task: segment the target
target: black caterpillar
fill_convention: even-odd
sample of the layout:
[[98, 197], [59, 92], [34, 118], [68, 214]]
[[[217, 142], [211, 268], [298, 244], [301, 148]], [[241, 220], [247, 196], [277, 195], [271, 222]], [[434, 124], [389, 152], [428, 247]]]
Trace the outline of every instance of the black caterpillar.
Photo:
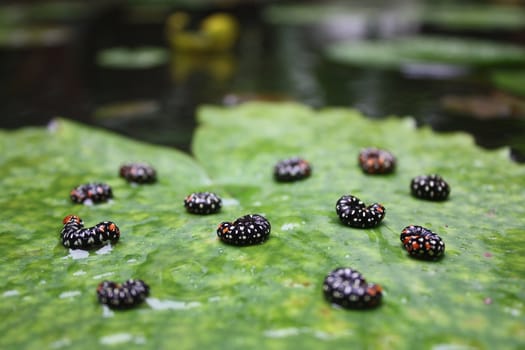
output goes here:
[[344, 195], [336, 202], [336, 211], [342, 223], [348, 226], [358, 228], [371, 228], [377, 226], [383, 219], [386, 213], [385, 207], [379, 203], [375, 203], [367, 207], [363, 202], [356, 197], [351, 195]]
[[374, 148], [366, 148], [361, 151], [358, 158], [359, 164], [363, 171], [368, 174], [385, 174], [392, 173], [395, 169], [396, 164], [396, 160], [394, 156], [389, 152], [385, 150]]
[[236, 219], [233, 223], [229, 222], [222, 222], [217, 229], [217, 236], [224, 242], [231, 245], [240, 246], [254, 245], [266, 241], [269, 237], [271, 229], [270, 222], [263, 216], [256, 214], [250, 214]]
[[281, 182], [289, 182], [301, 180], [306, 178], [310, 176], [312, 171], [310, 164], [305, 160], [298, 157], [294, 157], [289, 159], [279, 161], [274, 167], [274, 180]]
[[120, 284], [110, 281], [104, 281], [99, 284], [97, 288], [97, 296], [100, 303], [106, 305], [111, 308], [118, 309], [125, 309], [133, 307], [143, 302], [149, 294], [149, 286], [144, 281], [140, 280], [129, 279], [122, 284]]
[[445, 251], [445, 245], [440, 236], [428, 229], [421, 226], [411, 225], [404, 228], [401, 233], [400, 239], [408, 253], [412, 256], [417, 258], [429, 260], [436, 260], [443, 256]]
[[198, 214], [205, 215], [215, 213], [219, 211], [221, 207], [222, 203], [222, 199], [214, 193], [208, 192], [198, 192], [188, 195], [184, 200], [184, 205], [187, 211], [194, 214]]
[[112, 188], [108, 185], [103, 183], [89, 183], [87, 184], [80, 185], [75, 188], [71, 190], [70, 195], [71, 200], [76, 203], [90, 204], [104, 202], [112, 198], [113, 198]]
[[119, 175], [125, 179], [129, 182], [142, 184], [147, 183], [152, 183], [156, 182], [157, 178], [156, 170], [151, 166], [147, 164], [143, 163], [129, 163], [121, 166], [119, 170]]
[[343, 307], [349, 309], [367, 309], [376, 307], [381, 303], [382, 297], [382, 289], [380, 285], [366, 282], [365, 278], [357, 271], [350, 268], [337, 268], [329, 273], [324, 279], [323, 288], [324, 296], [329, 302]]
[[450, 193], [450, 188], [447, 182], [440, 176], [436, 174], [430, 175], [424, 175], [418, 176], [412, 179], [410, 186], [412, 195], [418, 198], [427, 200], [436, 201], [443, 201], [447, 199]]
[[89, 228], [84, 228], [83, 222], [81, 218], [75, 215], [68, 215], [63, 220], [64, 227], [61, 232], [62, 243], [66, 248], [77, 249], [91, 249], [105, 244], [108, 242], [114, 243], [118, 242], [120, 235], [120, 231], [117, 225], [110, 221], [106, 221]]

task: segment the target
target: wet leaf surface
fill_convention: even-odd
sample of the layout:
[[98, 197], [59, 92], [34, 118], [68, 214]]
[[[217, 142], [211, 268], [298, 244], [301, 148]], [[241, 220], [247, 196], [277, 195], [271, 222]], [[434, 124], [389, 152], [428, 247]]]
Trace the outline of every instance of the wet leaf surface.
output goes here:
[[[59, 118], [50, 129], [34, 128], [0, 132], [1, 234], [0, 311], [3, 316], [1, 348], [104, 348], [119, 344], [131, 348], [305, 348], [434, 348], [519, 349], [525, 345], [524, 307], [525, 293], [524, 222], [525, 168], [509, 161], [507, 150], [482, 151], [464, 134], [435, 134], [428, 129], [415, 129], [413, 120], [393, 118], [379, 122], [368, 120], [356, 112], [342, 109], [312, 110], [299, 105], [251, 103], [232, 108], [206, 107], [199, 111], [199, 124], [193, 143], [194, 158], [174, 150], [134, 141]], [[348, 311], [332, 307], [322, 297], [321, 285], [326, 273], [339, 266], [350, 266], [362, 272], [368, 280], [383, 285], [384, 305], [372, 311]], [[76, 213], [90, 226], [102, 220], [114, 220], [121, 228], [121, 240], [109, 251], [70, 254], [58, 241], [62, 217]], [[223, 245], [215, 237], [216, 224], [250, 213], [264, 214], [272, 224], [271, 238], [262, 245], [241, 248]], [[103, 279], [122, 281], [131, 277], [144, 279], [151, 286], [151, 297], [139, 308], [123, 312], [112, 311], [97, 304], [94, 288]], [[335, 213], [335, 203], [342, 194], [352, 193], [367, 202], [379, 201], [388, 209], [384, 222], [376, 229], [362, 230], [341, 226]], [[439, 233], [447, 245], [444, 260], [424, 262], [409, 258], [400, 245], [399, 235], [403, 227], [417, 223]], [[412, 176], [439, 172], [452, 188], [449, 201], [435, 203], [412, 199], [408, 187]], [[357, 167], [358, 150], [369, 145], [389, 149], [399, 160], [396, 173], [386, 176], [367, 176]], [[67, 195], [76, 184], [101, 180], [113, 186], [114, 201], [96, 206], [73, 205]], [[275, 161], [295, 155], [302, 156], [313, 164], [312, 177], [297, 183], [274, 183], [271, 172]], [[225, 203], [220, 213], [202, 217], [186, 213], [181, 201], [191, 191], [215, 191]], [[147, 161], [157, 168], [159, 182], [148, 186], [133, 186], [118, 177], [119, 164], [136, 160]]]

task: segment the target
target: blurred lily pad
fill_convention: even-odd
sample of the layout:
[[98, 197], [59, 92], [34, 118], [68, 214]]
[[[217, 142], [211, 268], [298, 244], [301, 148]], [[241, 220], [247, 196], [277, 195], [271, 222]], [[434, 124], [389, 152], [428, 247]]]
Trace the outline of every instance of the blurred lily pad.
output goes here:
[[[2, 348], [103, 348], [114, 346], [148, 349], [176, 347], [246, 349], [422, 348], [426, 349], [493, 348], [518, 349], [524, 347], [525, 277], [524, 221], [525, 207], [519, 205], [525, 194], [525, 168], [509, 161], [507, 150], [482, 151], [464, 134], [435, 135], [430, 129], [416, 129], [412, 119], [391, 118], [374, 122], [348, 109], [313, 110], [297, 104], [246, 103], [236, 107], [203, 107], [199, 112], [199, 126], [193, 142], [194, 158], [171, 149], [152, 146], [59, 118], [49, 129], [35, 128], [0, 132], [1, 235], [0, 310], [4, 318], [0, 325]], [[346, 311], [332, 306], [322, 299], [322, 281], [326, 273], [337, 266], [352, 266], [385, 289], [383, 306], [370, 312]], [[113, 220], [121, 227], [121, 241], [108, 252], [70, 253], [58, 243], [62, 217], [75, 212], [89, 225], [104, 220]], [[121, 281], [130, 277], [145, 278], [153, 294], [141, 308], [115, 313], [96, 304], [95, 287], [103, 279]], [[241, 248], [223, 245], [216, 238], [216, 224], [249, 213], [263, 213], [273, 225], [270, 239], [263, 245]], [[378, 228], [367, 230], [351, 229], [340, 224], [333, 209], [339, 196], [350, 192], [367, 202], [380, 201], [387, 207], [386, 219]], [[410, 259], [399, 244], [400, 229], [411, 223], [423, 225], [442, 235], [447, 247], [445, 259], [431, 263]], [[409, 182], [414, 175], [439, 172], [453, 187], [449, 201], [437, 203], [419, 201], [409, 196]], [[359, 149], [369, 146], [386, 147], [399, 158], [397, 172], [388, 176], [366, 176], [356, 164]], [[114, 187], [115, 200], [98, 206], [78, 206], [68, 200], [69, 189], [85, 181], [105, 181]], [[293, 155], [301, 155], [313, 164], [313, 176], [299, 183], [281, 184], [272, 180], [272, 167], [277, 160]], [[219, 214], [199, 217], [186, 213], [181, 201], [190, 191], [211, 190], [223, 197], [224, 206]], [[118, 165], [131, 160], [146, 160], [156, 167], [160, 182], [147, 187], [131, 186], [118, 177]]]
[[146, 46], [142, 47], [130, 48], [120, 47], [116, 47], [103, 50], [97, 54], [97, 64], [103, 67], [118, 69], [146, 69], [165, 64], [169, 58], [169, 53], [167, 49], [160, 47], [153, 47]]
[[[219, 6], [224, 5], [224, 0], [126, 0], [127, 5], [132, 8], [142, 7], [146, 6], [150, 8], [154, 7], [171, 8], [175, 7], [185, 9], [208, 9], [212, 6]], [[231, 0], [227, 2], [230, 4], [236, 2]]]
[[333, 44], [326, 49], [326, 54], [329, 59], [345, 64], [395, 69], [399, 69], [406, 65], [426, 63], [432, 64], [437, 63], [474, 67], [510, 65], [525, 65], [525, 48], [511, 45], [479, 40], [429, 36], [414, 37], [381, 41], [373, 41], [351, 42]]
[[277, 24], [294, 25], [318, 24], [336, 17], [345, 16], [356, 16], [361, 17], [367, 14], [362, 7], [360, 11], [355, 11], [351, 7], [340, 4], [287, 4], [285, 5], [276, 5], [270, 6], [263, 12], [265, 20], [271, 23]]
[[226, 106], [233, 106], [248, 102], [292, 102], [293, 98], [289, 96], [284, 94], [268, 93], [259, 93], [243, 92], [235, 93], [237, 92], [232, 92], [225, 95], [222, 99], [222, 104]]
[[525, 70], [500, 70], [492, 73], [491, 78], [494, 84], [499, 88], [518, 95], [525, 96]]
[[94, 118], [108, 121], [115, 120], [122, 121], [122, 119], [137, 119], [150, 118], [152, 114], [157, 113], [160, 109], [160, 103], [154, 100], [134, 100], [132, 101], [125, 101], [115, 102], [101, 106], [94, 111]]
[[[307, 34], [306, 39], [321, 46], [325, 46], [330, 42], [370, 37], [389, 37], [398, 36], [404, 33], [413, 33], [415, 29], [419, 27], [420, 14], [418, 8], [411, 3], [398, 2], [394, 7], [389, 1], [360, 2], [341, 1], [335, 2], [314, 3], [310, 2], [269, 5], [263, 12], [263, 19], [269, 23], [283, 27], [278, 30], [288, 30], [284, 27], [297, 26], [303, 30], [302, 35]], [[282, 31], [279, 35], [286, 35]]]
[[508, 6], [479, 4], [475, 5], [446, 5], [436, 6], [430, 5], [424, 7], [422, 19], [424, 23], [449, 29], [474, 30], [513, 30], [525, 28], [525, 11], [522, 7], [516, 6]]
[[90, 16], [98, 10], [109, 5], [108, 2], [98, 0], [87, 2], [75, 0], [73, 1], [51, 1], [27, 3], [18, 2], [18, 3], [11, 2], [10, 4], [0, 6], [0, 24], [4, 25], [46, 21], [61, 22], [85, 19]]
[[525, 117], [525, 101], [503, 94], [494, 94], [490, 95], [470, 96], [459, 96], [449, 95], [442, 98], [440, 102], [443, 109], [447, 112], [463, 116], [467, 116], [481, 120], [496, 119], [503, 119]]
[[38, 47], [40, 46], [45, 47], [63, 45], [67, 43], [73, 36], [73, 30], [67, 26], [47, 25], [34, 25], [20, 26], [12, 26], [0, 27], [0, 47], [17, 48]]

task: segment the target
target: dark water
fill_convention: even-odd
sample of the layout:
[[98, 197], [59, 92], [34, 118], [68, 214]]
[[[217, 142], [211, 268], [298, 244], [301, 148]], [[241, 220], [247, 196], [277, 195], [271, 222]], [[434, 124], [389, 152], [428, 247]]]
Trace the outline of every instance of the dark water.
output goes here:
[[[439, 132], [464, 131], [472, 134], [480, 145], [487, 148], [511, 146], [515, 160], [523, 161], [525, 123], [523, 119], [478, 120], [446, 113], [438, 103], [442, 97], [450, 95], [490, 94], [492, 89], [483, 74], [479, 72], [447, 78], [416, 77], [398, 72], [346, 67], [332, 63], [320, 56], [319, 45], [312, 38], [312, 29], [273, 27], [261, 21], [259, 7], [241, 8], [234, 13], [241, 20], [242, 30], [238, 45], [232, 54], [205, 58], [171, 54], [170, 62], [153, 68], [143, 69], [113, 69], [96, 66], [96, 55], [100, 50], [116, 46], [167, 46], [164, 34], [164, 17], [158, 16], [147, 21], [133, 19], [125, 10], [117, 7], [105, 9], [86, 18], [64, 24], [73, 32], [72, 38], [61, 44], [48, 47], [0, 48], [0, 128], [17, 128], [30, 125], [44, 125], [56, 115], [103, 127], [137, 139], [190, 151], [191, 137], [196, 124], [194, 118], [197, 106], [206, 103], [220, 104], [228, 101], [253, 98], [272, 100], [290, 99], [316, 107], [341, 106], [357, 108], [372, 118], [381, 118], [390, 115], [413, 116], [420, 125], [429, 125]], [[100, 108], [120, 103], [121, 109], [110, 117], [102, 117]], [[204, 11], [194, 15], [201, 18], [208, 13]]]

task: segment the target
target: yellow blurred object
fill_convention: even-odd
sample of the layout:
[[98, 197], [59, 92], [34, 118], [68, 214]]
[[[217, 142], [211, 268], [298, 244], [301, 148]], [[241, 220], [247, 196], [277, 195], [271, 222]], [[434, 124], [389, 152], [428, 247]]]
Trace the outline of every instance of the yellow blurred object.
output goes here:
[[232, 49], [236, 43], [239, 33], [239, 25], [236, 19], [232, 16], [222, 13], [213, 14], [204, 19], [200, 24], [199, 30], [193, 31], [188, 29], [191, 19], [187, 13], [181, 12], [176, 12], [168, 17], [166, 24], [166, 28], [167, 38], [172, 48], [180, 52], [210, 53], [215, 52], [224, 52]]

